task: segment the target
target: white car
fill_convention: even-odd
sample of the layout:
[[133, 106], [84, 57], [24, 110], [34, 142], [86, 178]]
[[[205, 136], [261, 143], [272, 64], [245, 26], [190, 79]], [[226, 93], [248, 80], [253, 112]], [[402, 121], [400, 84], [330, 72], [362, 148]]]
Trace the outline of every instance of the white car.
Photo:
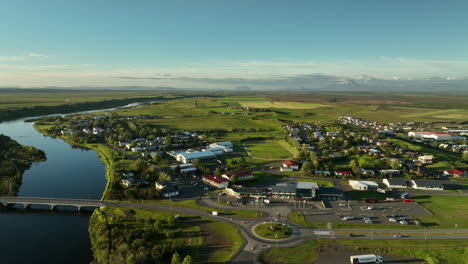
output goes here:
[[365, 223], [368, 224], [372, 224], [374, 223], [370, 220], [365, 220]]
[[369, 206], [368, 205], [367, 210], [373, 210], [374, 208], [374, 206]]
[[397, 222], [397, 219], [393, 218], [392, 218], [387, 219], [391, 222]]
[[407, 222], [403, 220], [399, 222], [401, 225], [408, 225], [408, 222]]
[[395, 238], [400, 238], [404, 237], [400, 234], [396, 234], [392, 236]]

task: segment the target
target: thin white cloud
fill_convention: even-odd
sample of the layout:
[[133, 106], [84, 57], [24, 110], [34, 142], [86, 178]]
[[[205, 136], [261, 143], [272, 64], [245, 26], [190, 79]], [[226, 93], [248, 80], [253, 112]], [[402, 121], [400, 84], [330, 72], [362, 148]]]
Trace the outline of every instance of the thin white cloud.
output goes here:
[[49, 56], [44, 54], [36, 53], [29, 53], [26, 55], [30, 57], [43, 58], [48, 58]]
[[[235, 61], [219, 61], [191, 62], [183, 63], [173, 67], [148, 67], [120, 69], [107, 68], [93, 64], [48, 64], [38, 65], [22, 63], [12, 63], [16, 60], [11, 58], [0, 64], [0, 86], [7, 85], [46, 86], [50, 85], [63, 86], [77, 86], [81, 85], [96, 86], [117, 86], [124, 85], [190, 87], [194, 88], [229, 87], [240, 84], [251, 86], [274, 86], [278, 80], [285, 85], [296, 85], [309, 84], [313, 78], [315, 83], [320, 82], [326, 83], [323, 76], [333, 77], [332, 82], [338, 81], [357, 80], [362, 82], [374, 79], [398, 81], [409, 80], [421, 80], [426, 78], [439, 77], [445, 80], [459, 80], [468, 79], [468, 61], [434, 60], [427, 60], [404, 58], [379, 57], [374, 60], [359, 61], [355, 60], [312, 60], [296, 61], [292, 60], [264, 61], [257, 60]], [[23, 77], [19, 78], [20, 73]]]

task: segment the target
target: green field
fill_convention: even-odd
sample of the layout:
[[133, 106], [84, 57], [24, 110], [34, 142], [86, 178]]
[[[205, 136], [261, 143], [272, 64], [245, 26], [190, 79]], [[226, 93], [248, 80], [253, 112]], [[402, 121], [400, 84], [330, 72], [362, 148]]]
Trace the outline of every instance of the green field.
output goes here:
[[319, 259], [319, 250], [320, 244], [325, 242], [314, 240], [310, 240], [296, 246], [288, 248], [277, 248], [269, 249], [260, 255], [259, 259], [264, 263], [270, 263], [293, 264], [312, 263]]
[[288, 216], [289, 221], [302, 226], [312, 228], [326, 228], [326, 223], [322, 222], [307, 222], [302, 212], [292, 212], [294, 213], [290, 213]]
[[209, 243], [205, 243], [204, 250], [208, 252], [209, 257], [208, 259], [209, 263], [226, 263], [237, 250], [242, 247], [243, 243], [242, 239], [238, 233], [236, 228], [228, 224], [211, 220], [206, 220], [210, 223], [207, 224], [208, 234], [212, 237], [205, 240], [210, 240]]
[[417, 202], [430, 211], [434, 216], [420, 217], [416, 218], [425, 226], [435, 228], [468, 228], [468, 196], [416, 196], [411, 198], [412, 200]]
[[371, 251], [377, 253], [399, 256], [405, 256], [423, 259], [429, 264], [449, 264], [453, 263], [468, 264], [468, 245], [466, 241], [443, 240], [432, 241], [428, 240], [412, 240], [409, 246], [408, 241], [396, 240], [309, 240], [295, 246], [287, 248], [275, 248], [269, 249], [260, 255], [260, 259], [263, 263], [288, 264], [293, 264], [312, 263], [320, 258], [320, 253], [322, 248], [331, 247], [338, 251], [342, 248], [349, 248], [354, 250]]
[[243, 143], [252, 156], [256, 158], [271, 160], [279, 160], [291, 158], [293, 156], [287, 150], [277, 143], [273, 141], [269, 140], [263, 141], [251, 141]]

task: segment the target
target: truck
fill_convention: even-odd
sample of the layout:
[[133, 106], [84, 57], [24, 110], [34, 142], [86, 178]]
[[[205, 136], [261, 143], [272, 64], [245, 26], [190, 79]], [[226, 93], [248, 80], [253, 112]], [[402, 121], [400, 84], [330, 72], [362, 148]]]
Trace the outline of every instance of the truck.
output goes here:
[[369, 254], [365, 255], [358, 255], [350, 256], [350, 262], [351, 264], [368, 263], [383, 263], [383, 259], [382, 256], [373, 254]]
[[409, 193], [403, 193], [401, 196], [402, 199], [405, 199], [409, 197]]

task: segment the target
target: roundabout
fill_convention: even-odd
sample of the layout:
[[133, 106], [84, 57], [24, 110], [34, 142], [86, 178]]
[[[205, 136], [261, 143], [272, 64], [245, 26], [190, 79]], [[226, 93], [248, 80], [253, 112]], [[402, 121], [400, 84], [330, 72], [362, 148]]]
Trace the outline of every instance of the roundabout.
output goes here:
[[272, 240], [279, 240], [286, 239], [292, 236], [293, 232], [293, 229], [288, 225], [284, 223], [271, 222], [267, 222], [267, 223], [258, 224], [253, 227], [252, 229], [255, 235], [262, 238]]

